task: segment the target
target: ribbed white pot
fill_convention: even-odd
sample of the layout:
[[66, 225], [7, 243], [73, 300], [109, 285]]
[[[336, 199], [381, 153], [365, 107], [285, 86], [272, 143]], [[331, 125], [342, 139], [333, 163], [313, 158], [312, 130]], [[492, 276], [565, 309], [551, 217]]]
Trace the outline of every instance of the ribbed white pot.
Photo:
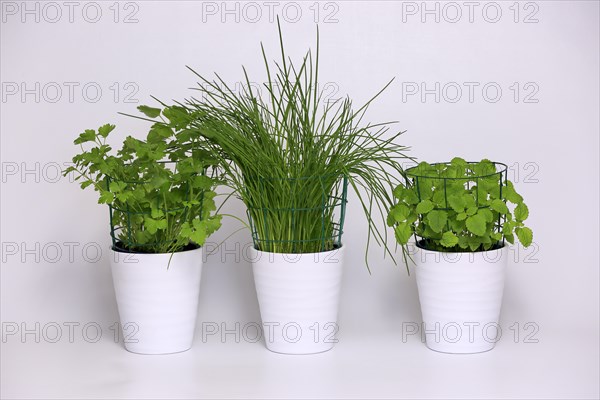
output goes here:
[[338, 330], [337, 319], [343, 267], [344, 247], [327, 252], [298, 254], [284, 254], [263, 252], [253, 249], [252, 254], [253, 273], [260, 310], [266, 347], [273, 352], [289, 354], [308, 354], [324, 352], [331, 349], [337, 341], [336, 334]]
[[202, 265], [202, 248], [192, 249], [172, 254], [146, 254], [111, 251], [111, 265], [113, 280], [125, 345], [129, 352], [144, 354], [164, 354], [182, 352], [191, 348], [194, 336], [198, 305]]
[[505, 272], [508, 258], [506, 245], [501, 249], [471, 253], [444, 253], [420, 249], [414, 257], [416, 264], [416, 278], [423, 321], [421, 332], [429, 348], [436, 351], [448, 353], [476, 353], [491, 350], [502, 335], [498, 325], [503, 293]]

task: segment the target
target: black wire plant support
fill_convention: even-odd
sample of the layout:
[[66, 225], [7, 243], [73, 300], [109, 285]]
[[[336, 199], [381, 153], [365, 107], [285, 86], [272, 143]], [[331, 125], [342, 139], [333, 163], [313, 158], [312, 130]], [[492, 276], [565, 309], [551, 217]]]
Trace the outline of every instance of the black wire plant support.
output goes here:
[[[430, 186], [424, 181], [429, 180], [433, 183], [430, 190], [433, 192], [437, 187], [436, 182], [442, 186], [444, 191], [444, 207], [434, 207], [434, 210], [452, 211], [448, 203], [448, 182], [453, 182], [464, 181], [463, 187], [467, 190], [471, 190], [472, 187], [476, 188], [475, 193], [476, 208], [480, 209], [490, 207], [480, 203], [480, 180], [497, 177], [499, 188], [499, 198], [502, 199], [502, 189], [507, 185], [508, 179], [508, 165], [498, 162], [492, 162], [497, 172], [481, 175], [477, 175], [472, 168], [477, 162], [468, 161], [465, 165], [467, 176], [457, 177], [443, 177], [439, 175], [440, 171], [437, 167], [438, 175], [428, 174], [424, 175], [413, 172], [419, 168], [416, 166], [412, 167], [405, 170], [407, 185], [415, 188], [419, 202], [423, 199], [422, 188]], [[499, 214], [498, 218], [494, 226], [495, 232], [502, 233], [502, 228], [503, 224], [506, 220], [506, 216]], [[443, 166], [451, 166], [449, 161], [444, 163], [435, 163], [429, 164], [434, 167]], [[415, 242], [418, 247], [422, 247], [415, 229], [414, 234]], [[502, 239], [498, 243], [501, 247], [505, 245], [505, 239], [503, 234]], [[429, 238], [422, 236], [423, 243], [426, 247]], [[419, 214], [418, 219], [419, 224], [423, 222], [423, 215]], [[446, 225], [447, 230], [451, 230], [448, 221]]]
[[252, 198], [247, 190], [247, 214], [254, 246], [258, 250], [276, 253], [312, 253], [332, 250], [341, 246], [347, 202], [348, 180], [346, 176], [317, 176], [315, 177], [285, 178], [259, 177], [245, 179], [246, 185], [253, 185], [263, 192], [276, 193], [284, 188], [290, 191], [273, 201], [273, 196], [267, 196], [265, 200]]

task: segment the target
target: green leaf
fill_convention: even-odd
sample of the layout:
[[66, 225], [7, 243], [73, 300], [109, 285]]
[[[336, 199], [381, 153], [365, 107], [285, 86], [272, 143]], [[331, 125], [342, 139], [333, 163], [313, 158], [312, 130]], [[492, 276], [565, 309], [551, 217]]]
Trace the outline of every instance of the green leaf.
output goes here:
[[527, 219], [529, 214], [529, 212], [528, 208], [525, 203], [520, 203], [515, 207], [514, 212], [514, 217], [519, 221], [523, 221]]
[[407, 223], [399, 223], [395, 228], [395, 237], [399, 244], [403, 245], [407, 244], [411, 237], [413, 233], [411, 224]]
[[152, 143], [162, 141], [167, 138], [173, 135], [173, 130], [163, 124], [158, 123], [154, 124], [148, 134], [147, 138], [148, 142]]
[[88, 129], [81, 133], [77, 139], [75, 139], [74, 144], [81, 144], [86, 142], [95, 141], [96, 139], [96, 134], [94, 130]]
[[164, 214], [163, 210], [156, 208], [152, 208], [151, 210], [151, 214], [152, 218], [156, 219], [160, 218], [164, 216]]
[[410, 208], [406, 205], [402, 203], [398, 203], [400, 204], [397, 204], [391, 209], [390, 213], [393, 217], [396, 223], [397, 222], [402, 222], [406, 221], [410, 213]]
[[454, 218], [449, 218], [449, 223], [452, 230], [452, 231], [457, 233], [462, 232], [465, 228], [465, 221], [463, 220], [458, 220]]
[[154, 234], [156, 233], [158, 229], [166, 229], [168, 225], [166, 219], [154, 219], [146, 216], [144, 219], [144, 224], [147, 230], [150, 234]]
[[471, 251], [475, 251], [480, 247], [481, 243], [481, 242], [480, 238], [472, 236], [471, 236], [467, 238], [467, 242], [469, 247]]
[[490, 204], [490, 208], [495, 211], [500, 213], [501, 214], [507, 214], [509, 210], [504, 201], [503, 201], [499, 199], [494, 199]]
[[404, 192], [404, 200], [407, 204], [412, 205], [418, 204], [419, 203], [419, 199], [417, 194], [414, 189], [409, 189]]
[[527, 227], [523, 227], [521, 228], [516, 228], [515, 232], [519, 240], [524, 247], [527, 247], [531, 245], [533, 237], [533, 234], [531, 229]]
[[112, 203], [114, 198], [113, 194], [109, 191], [103, 190], [100, 195], [98, 202], [98, 203], [103, 204], [108, 204]]
[[479, 214], [474, 214], [476, 215], [471, 216], [466, 219], [466, 226], [469, 231], [474, 234], [478, 236], [483, 236], [486, 232], [486, 222], [483, 216]]
[[434, 206], [433, 202], [429, 200], [422, 200], [416, 207], [416, 212], [420, 214], [426, 214], [433, 210]]
[[453, 247], [457, 245], [458, 243], [458, 237], [452, 232], [447, 231], [443, 233], [442, 238], [440, 241], [440, 244], [445, 247]]
[[386, 219], [386, 223], [388, 227], [392, 227], [396, 222], [393, 213], [393, 207], [388, 214]]
[[511, 233], [504, 233], [504, 236], [508, 243], [509, 242], [510, 244], [514, 244], [514, 235]]
[[399, 200], [403, 200], [403, 194], [406, 189], [405, 189], [403, 185], [398, 185], [393, 191], [392, 193], [395, 198]]
[[104, 138], [106, 138], [109, 134], [109, 133], [115, 129], [115, 125], [107, 124], [105, 124], [98, 129], [98, 134]]
[[463, 167], [463, 168], [467, 166], [467, 161], [462, 158], [458, 157], [454, 157], [451, 161], [451, 165], [458, 167]]
[[446, 199], [446, 195], [444, 192], [443, 187], [435, 190], [433, 195], [432, 200], [434, 204], [440, 208], [447, 208]]
[[460, 221], [462, 221], [466, 219], [467, 218], [467, 214], [464, 212], [460, 212], [462, 213], [457, 214], [456, 219]]
[[170, 121], [170, 125], [175, 128], [179, 130], [186, 128], [190, 121], [190, 116], [185, 108], [178, 106], [172, 106], [166, 107], [163, 111], [163, 115]]
[[464, 211], [466, 206], [466, 201], [463, 196], [453, 195], [448, 198], [448, 202], [450, 206], [455, 212], [460, 213]]
[[467, 208], [466, 213], [467, 215], [471, 216], [477, 213], [478, 211], [478, 207], [476, 206], [471, 206]]
[[161, 112], [160, 108], [155, 108], [144, 105], [141, 105], [137, 107], [138, 110], [150, 118], [155, 118], [159, 116]]
[[429, 226], [433, 231], [437, 233], [441, 232], [446, 224], [447, 220], [447, 212], [440, 210], [433, 210], [427, 214], [426, 219]]
[[84, 181], [80, 183], [80, 188], [83, 189], [84, 189], [94, 183], [92, 182], [94, 181], [88, 180], [86, 181]]
[[492, 211], [486, 208], [482, 208], [481, 210], [480, 208], [477, 214], [482, 216], [487, 223], [492, 222], [494, 218]]
[[120, 192], [126, 188], [126, 183], [118, 181], [111, 181], [109, 185], [109, 189], [112, 193], [116, 193], [115, 194]]
[[514, 204], [518, 204], [522, 202], [523, 200], [522, 196], [517, 193], [512, 182], [508, 181], [506, 186], [504, 187], [503, 188], [503, 193], [502, 193], [504, 198]]

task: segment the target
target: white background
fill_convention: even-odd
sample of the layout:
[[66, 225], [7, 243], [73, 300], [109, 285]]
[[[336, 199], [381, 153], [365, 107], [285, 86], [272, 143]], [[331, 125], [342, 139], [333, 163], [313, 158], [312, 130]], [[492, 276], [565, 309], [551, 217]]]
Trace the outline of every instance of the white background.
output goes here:
[[[250, 397], [599, 398], [598, 154], [599, 150], [599, 9], [597, 1], [476, 2], [471, 17], [466, 4], [426, 3], [439, 14], [422, 14], [422, 2], [320, 2], [274, 3], [274, 11], [281, 14], [287, 50], [296, 59], [315, 43], [315, 22], [319, 22], [321, 34], [321, 79], [336, 96], [350, 95], [358, 105], [394, 77], [395, 81], [368, 112], [371, 121], [398, 120], [395, 129], [408, 130], [400, 139], [419, 160], [442, 161], [458, 156], [474, 160], [485, 157], [511, 165], [510, 176], [529, 205], [535, 245], [528, 249], [512, 247], [501, 320], [504, 335], [493, 351], [479, 355], [455, 356], [431, 352], [416, 335], [402, 339], [403, 322], [421, 322], [414, 277], [372, 248], [369, 257], [372, 275], [365, 268], [366, 221], [354, 196], [350, 199], [344, 239], [347, 255], [340, 312], [340, 343], [330, 352], [312, 356], [285, 356], [268, 352], [262, 343], [236, 342], [234, 335], [202, 337], [202, 323], [215, 322], [233, 330], [236, 322], [261, 321], [249, 263], [239, 253], [251, 241], [247, 230], [235, 235], [205, 261], [195, 346], [187, 353], [165, 356], [143, 356], [127, 353], [110, 328], [118, 318], [108, 261], [109, 236], [106, 207], [97, 205], [95, 194], [56, 176], [57, 166], [69, 161], [78, 149], [71, 142], [82, 131], [109, 122], [117, 124], [116, 145], [128, 134], [143, 137], [147, 124], [116, 114], [120, 111], [133, 113], [138, 104], [153, 104], [150, 95], [166, 100], [188, 97], [196, 81], [185, 64], [206, 75], [216, 71], [230, 84], [241, 81], [243, 63], [255, 82], [264, 82], [259, 45], [262, 40], [271, 59], [277, 58], [277, 32], [266, 3], [228, 3], [229, 15], [221, 2], [144, 1], [115, 4], [111, 1], [97, 3], [102, 13], [97, 23], [94, 4], [76, 1], [70, 23], [69, 7], [58, 1], [58, 8], [28, 1], [32, 14], [23, 14], [24, 2], [2, 2], [1, 51], [1, 140], [2, 174], [1, 213], [1, 317], [4, 333], [10, 323], [32, 330], [40, 322], [39, 344], [34, 334], [5, 336], [1, 345], [1, 394], [3, 398]], [[94, 344], [84, 339], [81, 326], [91, 322], [102, 326], [102, 338]], [[240, 226], [229, 220], [211, 240], [216, 244]], [[415, 84], [433, 90], [439, 81], [439, 96], [406, 93]], [[46, 340], [55, 333], [42, 327], [55, 322], [64, 328], [57, 344]], [[80, 323], [70, 344], [66, 322]], [[243, 216], [243, 205], [232, 201], [228, 210]], [[455, 103], [456, 86], [462, 87], [462, 97]], [[471, 100], [466, 82], [476, 85]], [[502, 88], [499, 99], [493, 87]]]

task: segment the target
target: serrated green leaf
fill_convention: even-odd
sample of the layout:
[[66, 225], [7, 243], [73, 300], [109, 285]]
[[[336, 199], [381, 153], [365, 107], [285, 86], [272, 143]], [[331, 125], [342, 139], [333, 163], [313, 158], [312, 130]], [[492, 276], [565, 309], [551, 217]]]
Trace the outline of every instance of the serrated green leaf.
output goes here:
[[471, 216], [466, 219], [466, 228], [472, 233], [478, 236], [483, 236], [486, 232], [486, 222], [483, 216], [479, 214], [476, 214]]
[[457, 245], [458, 243], [458, 238], [453, 232], [447, 231], [448, 232], [444, 232], [440, 241], [440, 244], [445, 247], [453, 247]]
[[517, 193], [512, 182], [508, 181], [506, 186], [504, 187], [502, 192], [504, 199], [514, 204], [518, 204], [522, 202], [523, 200], [522, 196]]
[[410, 239], [411, 235], [413, 234], [411, 225], [408, 223], [400, 223], [394, 228], [395, 234], [396, 240], [397, 240], [399, 244], [403, 245], [407, 244]]
[[396, 204], [391, 210], [390, 213], [393, 217], [396, 223], [397, 222], [402, 222], [406, 221], [407, 218], [410, 213], [410, 208], [406, 205], [402, 203], [398, 203], [400, 204]]
[[77, 139], [75, 139], [74, 144], [81, 144], [86, 142], [95, 141], [96, 139], [96, 134], [94, 130], [88, 129], [81, 133]]
[[126, 188], [126, 183], [118, 181], [111, 181], [109, 185], [109, 189], [112, 193], [116, 193], [115, 194], [120, 192]]
[[508, 213], [508, 209], [504, 201], [503, 201], [499, 199], [494, 199], [490, 204], [490, 208], [495, 211], [500, 213], [501, 214], [506, 214]]
[[472, 236], [471, 236], [467, 238], [467, 242], [470, 250], [473, 251], [475, 251], [480, 247], [481, 243], [481, 242], [480, 238]]
[[456, 217], [458, 221], [463, 221], [467, 218], [467, 214], [464, 212], [460, 212], [462, 213], [458, 213]]
[[464, 220], [460, 220], [453, 218], [449, 218], [450, 229], [451, 228], [453, 232], [459, 233], [463, 231], [465, 228], [465, 224]]
[[164, 216], [164, 214], [163, 210], [156, 208], [152, 208], [151, 210], [151, 214], [152, 218], [156, 219], [160, 218]]
[[115, 125], [107, 124], [105, 124], [98, 129], [98, 134], [104, 138], [106, 138], [109, 134], [109, 133], [115, 129]]
[[471, 216], [477, 213], [478, 209], [478, 207], [476, 206], [471, 206], [467, 208], [466, 213], [469, 216]]
[[481, 208], [483, 209], [479, 209], [477, 214], [481, 215], [484, 219], [488, 223], [493, 221], [494, 219], [493, 212], [486, 208]]
[[407, 204], [411, 205], [415, 205], [419, 203], [419, 199], [415, 190], [411, 189], [404, 191], [404, 200]]
[[416, 212], [420, 214], [424, 214], [429, 213], [432, 209], [433, 211], [434, 206], [433, 202], [429, 200], [422, 200], [416, 207]]
[[428, 213], [426, 217], [426, 222], [427, 220], [428, 225], [433, 231], [437, 233], [441, 232], [446, 224], [447, 220], [447, 212], [442, 210], [433, 210]]
[[507, 242], [511, 243], [509, 244], [514, 244], [514, 235], [511, 233], [504, 233], [504, 236]]
[[102, 191], [99, 198], [98, 203], [103, 204], [109, 204], [113, 202], [114, 198], [113, 194], [109, 191], [106, 190]]
[[455, 212], [460, 213], [464, 211], [466, 206], [466, 201], [463, 196], [453, 195], [448, 198], [448, 202], [450, 206]]
[[514, 212], [514, 217], [519, 221], [524, 221], [528, 218], [529, 214], [529, 212], [528, 208], [525, 203], [520, 203], [515, 207]]
[[399, 185], [395, 187], [392, 193], [395, 198], [399, 200], [403, 200], [403, 194], [406, 189], [405, 189], [403, 185]]
[[523, 227], [521, 228], [517, 228], [516, 227], [515, 232], [519, 240], [524, 247], [527, 247], [531, 245], [533, 238], [533, 234], [531, 229], [527, 227]]

